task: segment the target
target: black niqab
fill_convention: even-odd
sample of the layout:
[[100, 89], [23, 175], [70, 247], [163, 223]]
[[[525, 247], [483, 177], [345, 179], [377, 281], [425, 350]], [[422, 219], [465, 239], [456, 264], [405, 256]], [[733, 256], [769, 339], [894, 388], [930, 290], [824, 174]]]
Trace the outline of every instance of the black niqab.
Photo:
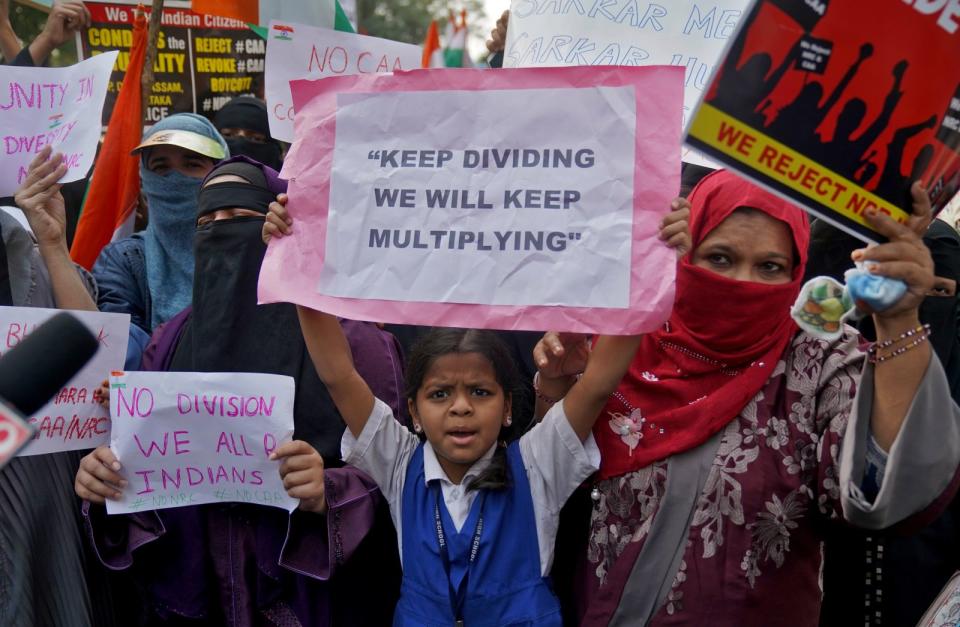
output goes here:
[[[295, 438], [307, 441], [332, 465], [340, 458], [340, 445], [344, 424], [313, 366], [303, 341], [295, 306], [288, 304], [257, 305], [257, 285], [260, 268], [266, 249], [261, 239], [264, 218], [249, 216], [211, 222], [197, 228], [194, 242], [195, 260], [192, 313], [186, 324], [171, 363], [171, 370], [198, 372], [251, 372], [286, 375], [294, 378], [296, 386], [294, 409]], [[268, 186], [261, 168], [245, 161], [233, 161], [216, 168], [207, 179], [232, 173], [250, 181], [250, 185], [231, 183], [209, 185], [200, 192], [201, 211], [211, 206], [204, 198], [205, 194], [218, 195], [228, 189], [235, 197], [234, 207], [265, 211], [260, 200], [262, 193]]]
[[266, 142], [255, 142], [243, 137], [225, 137], [232, 156], [246, 156], [275, 170], [279, 170], [282, 165], [282, 146], [270, 136], [266, 104], [261, 100], [252, 96], [239, 96], [229, 101], [215, 116], [213, 122], [217, 129], [234, 128], [257, 132], [268, 138]]

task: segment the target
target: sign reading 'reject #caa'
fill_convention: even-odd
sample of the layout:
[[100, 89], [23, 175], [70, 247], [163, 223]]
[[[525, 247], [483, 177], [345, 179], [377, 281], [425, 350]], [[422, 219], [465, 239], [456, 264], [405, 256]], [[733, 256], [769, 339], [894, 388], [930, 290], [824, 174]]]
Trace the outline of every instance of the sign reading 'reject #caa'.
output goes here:
[[293, 510], [299, 502], [287, 495], [278, 472], [279, 462], [269, 460], [269, 455], [281, 444], [291, 439], [293, 431], [294, 382], [292, 378], [278, 375], [235, 373], [116, 372], [110, 379], [110, 397], [113, 425], [110, 436], [111, 448], [123, 466], [122, 472], [129, 483], [120, 501], [107, 501], [108, 514], [125, 513], [218, 502], [246, 502]]
[[634, 334], [655, 329], [668, 317], [673, 301], [675, 254], [658, 239], [659, 222], [677, 189], [683, 69], [675, 67], [607, 68], [565, 67], [505, 70], [423, 70], [292, 82], [297, 140], [284, 165], [283, 176], [290, 180], [289, 209], [297, 224], [293, 235], [271, 243], [261, 274], [260, 299], [294, 302], [351, 318], [428, 325]]
[[46, 146], [51, 146], [54, 152], [62, 152], [68, 169], [61, 182], [75, 181], [86, 176], [93, 162], [100, 137], [100, 119], [111, 69], [117, 57], [116, 51], [68, 67], [56, 68], [0, 66], [0, 134], [2, 141], [0, 152], [0, 196], [12, 196], [26, 178], [29, 165]]

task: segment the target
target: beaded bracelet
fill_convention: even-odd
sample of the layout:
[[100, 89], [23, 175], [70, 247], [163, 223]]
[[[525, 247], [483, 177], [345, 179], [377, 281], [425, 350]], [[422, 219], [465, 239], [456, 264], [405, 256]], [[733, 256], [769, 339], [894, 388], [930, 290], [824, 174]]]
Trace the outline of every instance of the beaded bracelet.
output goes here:
[[882, 355], [878, 355], [876, 351], [871, 349], [872, 352], [868, 352], [868, 358], [871, 363], [876, 364], [895, 358], [916, 347], [924, 342], [929, 340], [930, 332], [929, 331], [919, 336], [911, 342], [897, 348], [889, 353]]
[[930, 332], [930, 324], [922, 324], [919, 326], [909, 330], [901, 334], [896, 338], [890, 339], [875, 344], [867, 351], [871, 354], [876, 354], [877, 351], [885, 349], [897, 343], [908, 339], [917, 334], [925, 331], [928, 336]]
[[[543, 393], [540, 386], [540, 372], [538, 371], [534, 374], [533, 381], [533, 387], [536, 397], [548, 404], [555, 404], [563, 399], [555, 399], [544, 394]], [[579, 380], [583, 373], [575, 375], [576, 380]]]

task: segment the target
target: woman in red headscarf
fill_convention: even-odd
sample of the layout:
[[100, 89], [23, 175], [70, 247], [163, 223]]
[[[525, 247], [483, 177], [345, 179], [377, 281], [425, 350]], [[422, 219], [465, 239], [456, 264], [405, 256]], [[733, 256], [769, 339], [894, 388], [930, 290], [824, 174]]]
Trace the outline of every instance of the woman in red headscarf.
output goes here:
[[[591, 489], [592, 509], [588, 547], [580, 568], [579, 615], [583, 625], [817, 625], [819, 616], [820, 531], [824, 522], [844, 520], [869, 528], [888, 527], [920, 512], [933, 513], [956, 488], [960, 448], [960, 412], [952, 402], [946, 380], [917, 317], [917, 306], [933, 283], [932, 262], [918, 234], [930, 217], [926, 191], [915, 187], [914, 218], [905, 226], [877, 214], [866, 217], [890, 242], [854, 253], [854, 259], [877, 262], [876, 273], [904, 280], [910, 288], [900, 302], [875, 317], [879, 341], [872, 353], [862, 351], [857, 331], [847, 327], [840, 339], [830, 342], [798, 330], [789, 313], [800, 291], [810, 234], [806, 213], [728, 172], [718, 171], [704, 178], [690, 195], [692, 250], [679, 260], [675, 308], [667, 325], [645, 337], [629, 371], [597, 422], [593, 433], [602, 454], [601, 469]], [[587, 359], [587, 345], [577, 336], [547, 334], [536, 349], [538, 410], [560, 400]]]

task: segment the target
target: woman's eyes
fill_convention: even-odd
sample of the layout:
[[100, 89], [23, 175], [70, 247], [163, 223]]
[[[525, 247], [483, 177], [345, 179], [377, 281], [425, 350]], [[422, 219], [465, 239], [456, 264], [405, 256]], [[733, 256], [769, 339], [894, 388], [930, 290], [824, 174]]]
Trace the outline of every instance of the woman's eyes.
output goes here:
[[765, 262], [760, 265], [760, 270], [765, 274], [778, 274], [786, 271], [786, 268], [782, 265], [775, 262]]
[[727, 267], [731, 265], [731, 260], [728, 256], [723, 254], [715, 253], [707, 256], [707, 260], [712, 264], [719, 267]]

